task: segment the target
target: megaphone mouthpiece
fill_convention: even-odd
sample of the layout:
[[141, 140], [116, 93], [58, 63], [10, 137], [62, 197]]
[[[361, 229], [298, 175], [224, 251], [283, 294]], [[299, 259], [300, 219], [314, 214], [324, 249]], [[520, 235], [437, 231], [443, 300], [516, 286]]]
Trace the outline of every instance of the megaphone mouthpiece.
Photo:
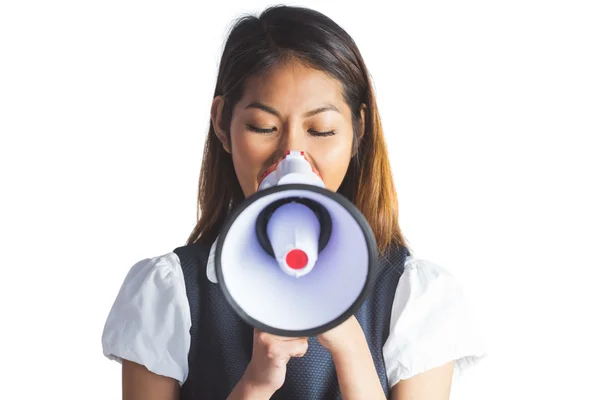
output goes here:
[[304, 184], [308, 184], [321, 187], [325, 187], [320, 175], [317, 170], [313, 167], [307, 159], [303, 151], [288, 151], [282, 158], [264, 172], [259, 183], [258, 191], [260, 191], [269, 187], [295, 183]]

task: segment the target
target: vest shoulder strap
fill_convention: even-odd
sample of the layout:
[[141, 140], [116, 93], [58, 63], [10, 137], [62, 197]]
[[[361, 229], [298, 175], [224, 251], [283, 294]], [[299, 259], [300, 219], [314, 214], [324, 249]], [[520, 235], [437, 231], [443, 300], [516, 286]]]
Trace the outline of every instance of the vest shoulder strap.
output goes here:
[[186, 293], [190, 310], [191, 323], [190, 334], [191, 338], [190, 347], [188, 354], [188, 364], [191, 368], [199, 350], [198, 341], [194, 339], [199, 336], [199, 327], [196, 321], [200, 321], [202, 282], [206, 279], [206, 267], [210, 249], [210, 244], [199, 242], [177, 248], [173, 251], [179, 258], [184, 277]]

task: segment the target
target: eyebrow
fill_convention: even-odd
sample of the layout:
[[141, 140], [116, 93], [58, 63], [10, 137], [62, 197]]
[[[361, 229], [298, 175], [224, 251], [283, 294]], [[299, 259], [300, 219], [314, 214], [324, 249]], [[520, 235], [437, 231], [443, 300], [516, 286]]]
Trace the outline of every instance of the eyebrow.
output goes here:
[[[247, 109], [254, 108], [262, 110], [266, 112], [274, 115], [281, 118], [280, 114], [277, 110], [262, 103], [258, 102], [253, 102], [244, 108]], [[302, 116], [306, 118], [313, 116], [319, 113], [327, 111], [331, 111], [340, 112], [338, 108], [332, 104], [326, 104], [323, 106], [307, 112]]]

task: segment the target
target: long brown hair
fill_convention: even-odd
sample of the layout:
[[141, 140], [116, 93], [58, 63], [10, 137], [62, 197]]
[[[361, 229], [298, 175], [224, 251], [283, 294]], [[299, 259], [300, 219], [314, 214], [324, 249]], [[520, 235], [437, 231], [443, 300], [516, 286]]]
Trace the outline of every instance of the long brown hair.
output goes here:
[[[284, 6], [275, 6], [267, 9], [258, 17], [250, 15], [239, 18], [230, 31], [221, 59], [214, 96], [224, 96], [223, 127], [228, 133], [233, 108], [242, 96], [246, 79], [255, 74], [259, 74], [278, 64], [293, 58], [330, 75], [341, 83], [345, 100], [352, 110], [356, 153], [352, 158], [346, 175], [338, 191], [356, 205], [366, 218], [374, 233], [379, 250], [383, 251], [395, 244], [408, 245], [398, 224], [398, 202], [372, 83], [364, 61], [355, 43], [346, 31], [325, 15], [307, 8]], [[205, 144], [198, 190], [198, 222], [187, 240], [188, 244], [203, 240], [213, 241], [232, 209], [245, 199], [236, 176], [231, 155], [224, 150], [211, 123]], [[366, 106], [364, 135], [359, 141], [361, 110], [362, 105]]]

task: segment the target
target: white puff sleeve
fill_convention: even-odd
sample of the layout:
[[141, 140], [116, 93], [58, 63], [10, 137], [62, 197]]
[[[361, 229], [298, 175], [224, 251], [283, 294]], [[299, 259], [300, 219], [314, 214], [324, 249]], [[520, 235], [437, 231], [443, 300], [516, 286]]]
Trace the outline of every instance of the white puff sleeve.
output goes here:
[[170, 253], [164, 255], [139, 261], [129, 271], [111, 309], [105, 325], [102, 337], [103, 354], [108, 358], [120, 362], [124, 359], [143, 365], [150, 371], [156, 374], [173, 378], [181, 384], [187, 379], [188, 367], [187, 359], [190, 343], [189, 330], [191, 326], [191, 318], [185, 288], [185, 282], [176, 254]]
[[474, 322], [469, 313], [469, 308], [464, 295], [457, 281], [448, 271], [429, 261], [408, 256], [406, 261], [405, 269], [399, 281], [392, 308], [389, 336], [383, 348], [383, 354], [390, 388], [398, 382], [455, 360], [454, 379], [485, 356], [484, 347]]

